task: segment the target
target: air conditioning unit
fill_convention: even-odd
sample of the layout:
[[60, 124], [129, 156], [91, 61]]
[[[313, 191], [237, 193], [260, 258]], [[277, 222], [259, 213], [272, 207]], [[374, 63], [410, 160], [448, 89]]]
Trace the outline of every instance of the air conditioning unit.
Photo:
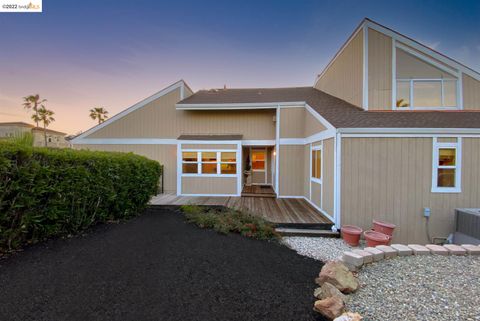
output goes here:
[[458, 244], [469, 244], [480, 245], [480, 208], [461, 208], [455, 210], [456, 223], [456, 227], [455, 232], [453, 236], [453, 243]]

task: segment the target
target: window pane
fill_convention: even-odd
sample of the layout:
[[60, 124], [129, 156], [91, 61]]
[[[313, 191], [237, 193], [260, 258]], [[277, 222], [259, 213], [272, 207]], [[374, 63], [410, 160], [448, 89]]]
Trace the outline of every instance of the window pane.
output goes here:
[[236, 164], [228, 164], [222, 163], [221, 166], [221, 174], [236, 174]]
[[410, 82], [402, 81], [397, 81], [397, 96], [396, 107], [409, 107], [410, 105]]
[[236, 153], [234, 152], [222, 152], [221, 155], [221, 161], [224, 162], [236, 162]]
[[441, 81], [415, 81], [413, 85], [413, 97], [414, 107], [438, 107], [442, 106], [441, 99]]
[[202, 174], [217, 174], [217, 163], [202, 163]]
[[201, 152], [202, 162], [215, 162], [216, 160], [216, 152]]
[[316, 154], [314, 150], [312, 150], [312, 162], [311, 177], [315, 177], [315, 171], [316, 165], [315, 167], [316, 159]]
[[252, 150], [252, 169], [259, 170], [264, 170], [265, 168], [265, 152], [264, 150], [258, 151]]
[[455, 149], [447, 149], [442, 148], [440, 149], [439, 150], [439, 165], [442, 166], [455, 166], [455, 155], [456, 157]]
[[438, 178], [437, 183], [438, 181], [438, 187], [455, 187], [455, 169], [438, 169]]
[[198, 172], [198, 167], [197, 163], [183, 163], [182, 166], [182, 172], [188, 174], [197, 174]]
[[456, 84], [456, 81], [452, 80], [444, 80], [444, 106], [447, 107], [453, 107], [457, 106]]
[[316, 151], [317, 154], [316, 159], [316, 171], [315, 176], [316, 178], [321, 179], [321, 151]]
[[182, 152], [183, 161], [197, 161], [197, 152]]

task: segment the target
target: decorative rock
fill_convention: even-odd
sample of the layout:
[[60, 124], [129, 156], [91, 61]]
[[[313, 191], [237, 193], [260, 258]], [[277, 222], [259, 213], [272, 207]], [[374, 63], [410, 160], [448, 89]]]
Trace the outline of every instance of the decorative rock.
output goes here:
[[444, 247], [449, 251], [451, 255], [465, 255], [467, 254], [467, 250], [462, 247], [458, 245], [452, 244], [445, 244]]
[[330, 283], [343, 293], [350, 293], [355, 291], [358, 289], [359, 285], [358, 281], [344, 264], [340, 262], [330, 261], [325, 264], [322, 268], [318, 278], [316, 280], [321, 286], [326, 282]]
[[433, 254], [447, 256], [449, 255], [449, 251], [445, 248], [442, 246], [434, 244], [427, 244], [425, 247], [429, 249], [431, 252]]
[[430, 250], [424, 246], [423, 245], [413, 244], [409, 244], [408, 247], [412, 249], [415, 256], [416, 255], [428, 255], [430, 254]]
[[336, 287], [331, 284], [327, 282], [325, 282], [321, 287], [316, 289], [314, 293], [315, 297], [320, 300], [335, 296], [337, 296], [343, 300], [345, 302], [346, 302], [347, 296], [340, 292]]
[[342, 299], [338, 297], [334, 296], [326, 299], [321, 300], [317, 300], [314, 304], [314, 310], [318, 312], [327, 318], [332, 320], [338, 317], [345, 311], [344, 307], [344, 303]]
[[341, 257], [338, 261], [344, 264], [349, 270], [349, 271], [353, 272], [357, 272], [359, 271], [361, 267], [358, 267], [353, 265], [346, 262], [345, 262]]
[[363, 256], [351, 251], [347, 251], [346, 253], [345, 251], [342, 257], [342, 261], [348, 264], [350, 264], [358, 268], [362, 266], [364, 262], [364, 260]]
[[480, 246], [476, 246], [471, 244], [462, 244], [461, 246], [466, 250], [468, 254], [473, 255], [480, 255]]
[[341, 315], [341, 316], [334, 319], [333, 321], [360, 321], [364, 318], [358, 313], [346, 312]]
[[321, 298], [322, 300], [322, 289], [321, 287], [317, 287], [314, 291], [314, 297], [320, 300]]
[[376, 248], [384, 253], [384, 257], [387, 259], [396, 257], [398, 254], [398, 252], [396, 250], [389, 246], [385, 245], [380, 245], [376, 246]]
[[363, 260], [363, 264], [365, 264], [372, 263], [374, 260], [373, 254], [370, 253], [366, 251], [359, 249], [353, 249], [352, 252], [361, 256], [362, 256]]
[[381, 261], [384, 257], [384, 252], [381, 251], [376, 248], [372, 247], [367, 247], [363, 249], [365, 250], [364, 251], [371, 253], [375, 262]]
[[413, 254], [413, 253], [412, 249], [405, 245], [399, 244], [392, 244], [391, 247], [397, 251], [399, 256], [408, 256]]

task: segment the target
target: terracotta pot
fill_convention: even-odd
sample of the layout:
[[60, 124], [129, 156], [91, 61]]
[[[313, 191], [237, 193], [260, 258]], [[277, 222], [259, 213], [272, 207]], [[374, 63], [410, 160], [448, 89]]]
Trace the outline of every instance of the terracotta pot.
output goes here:
[[387, 235], [376, 231], [370, 230], [371, 231], [366, 231], [365, 230], [364, 235], [368, 247], [374, 247], [378, 245], [388, 245], [390, 241], [390, 236]]
[[360, 237], [363, 231], [360, 227], [349, 225], [345, 225], [341, 227], [341, 232], [343, 240], [348, 244], [355, 247], [359, 245]]
[[386, 222], [381, 221], [373, 220], [373, 230], [387, 235], [391, 237], [393, 236], [394, 228], [395, 230], [396, 225]]

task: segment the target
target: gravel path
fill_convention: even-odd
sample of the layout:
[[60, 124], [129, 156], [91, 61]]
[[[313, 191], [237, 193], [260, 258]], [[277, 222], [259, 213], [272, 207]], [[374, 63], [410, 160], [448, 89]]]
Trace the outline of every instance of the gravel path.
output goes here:
[[364, 321], [381, 320], [385, 321], [394, 320], [450, 321], [455, 320], [480, 320], [480, 289], [479, 285], [480, 273], [480, 258], [468, 256], [462, 257], [454, 256], [448, 257], [429, 255], [431, 256], [415, 256], [398, 258], [368, 265], [362, 268], [358, 276], [363, 288], [351, 295], [347, 305], [349, 310], [361, 313], [364, 317]]
[[283, 241], [285, 245], [291, 248], [301, 255], [313, 258], [325, 262], [338, 259], [342, 256], [344, 251], [348, 251], [353, 248], [349, 246], [341, 239], [337, 238], [309, 237], [282, 237]]
[[[347, 307], [349, 311], [358, 312], [364, 317], [363, 321], [396, 321], [400, 320], [443, 321], [471, 321], [480, 321], [480, 257], [468, 256], [463, 257], [455, 256], [448, 257], [430, 255], [397, 258], [367, 265], [360, 270], [358, 277], [362, 286], [360, 290], [348, 297]], [[340, 239], [328, 238], [284, 237], [283, 243], [293, 249], [299, 254], [323, 261], [339, 259], [343, 252], [352, 249]]]

